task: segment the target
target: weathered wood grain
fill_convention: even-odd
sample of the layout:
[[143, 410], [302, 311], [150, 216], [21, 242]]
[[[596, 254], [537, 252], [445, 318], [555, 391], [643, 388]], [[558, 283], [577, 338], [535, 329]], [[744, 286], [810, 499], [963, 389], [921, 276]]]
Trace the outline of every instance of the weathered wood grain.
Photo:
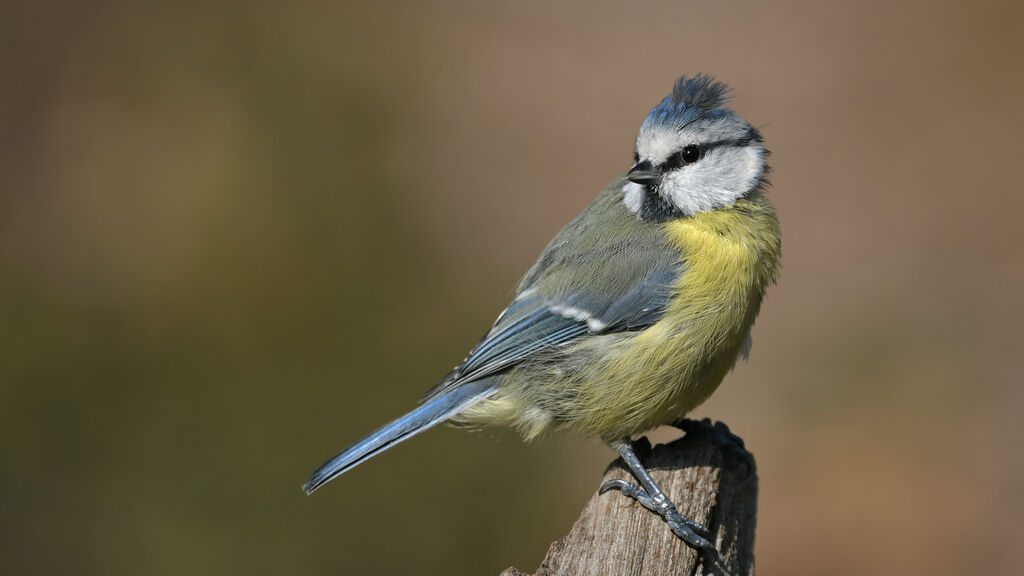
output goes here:
[[[534, 576], [645, 575], [692, 575], [715, 574], [748, 576], [754, 574], [753, 551], [758, 484], [754, 457], [743, 448], [742, 440], [732, 435], [722, 423], [683, 421], [678, 424], [687, 434], [671, 443], [651, 447], [645, 438], [634, 443], [635, 451], [656, 480], [682, 513], [712, 529], [720, 556], [716, 561], [699, 561], [699, 554], [675, 537], [660, 518], [617, 491], [593, 495], [569, 533], [552, 544]], [[616, 460], [607, 469], [602, 482], [614, 478], [635, 482], [620, 460]], [[509, 568], [500, 576], [527, 576], [514, 568]]]

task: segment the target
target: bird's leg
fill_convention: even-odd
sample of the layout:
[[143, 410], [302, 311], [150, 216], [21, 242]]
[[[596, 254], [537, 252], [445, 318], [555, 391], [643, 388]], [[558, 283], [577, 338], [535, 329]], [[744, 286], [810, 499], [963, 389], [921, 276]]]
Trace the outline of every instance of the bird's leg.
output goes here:
[[707, 528], [679, 513], [675, 506], [655, 482], [637, 457], [628, 438], [610, 444], [618, 453], [640, 485], [636, 485], [620, 480], [609, 480], [600, 487], [599, 494], [616, 488], [625, 495], [635, 500], [646, 508], [662, 517], [668, 524], [674, 534], [692, 547], [717, 556], [717, 551], [709, 539], [712, 535]]

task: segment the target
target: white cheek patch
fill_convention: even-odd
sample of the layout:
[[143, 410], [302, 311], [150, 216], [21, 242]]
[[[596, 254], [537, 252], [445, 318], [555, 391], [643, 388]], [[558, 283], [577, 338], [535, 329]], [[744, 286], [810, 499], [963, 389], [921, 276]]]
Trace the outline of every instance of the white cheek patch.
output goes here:
[[624, 194], [623, 203], [629, 211], [635, 214], [639, 213], [644, 200], [644, 186], [633, 182], [628, 182], [621, 188]]
[[723, 147], [710, 150], [704, 158], [693, 164], [666, 174], [659, 191], [684, 213], [690, 215], [730, 205], [755, 186], [763, 173], [766, 151], [759, 145], [750, 145], [743, 147]]

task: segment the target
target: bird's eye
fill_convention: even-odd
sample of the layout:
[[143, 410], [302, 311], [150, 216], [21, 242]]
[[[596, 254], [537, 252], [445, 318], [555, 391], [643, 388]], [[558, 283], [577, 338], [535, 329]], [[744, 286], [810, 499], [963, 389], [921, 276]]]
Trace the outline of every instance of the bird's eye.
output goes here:
[[670, 156], [660, 167], [665, 171], [676, 170], [700, 160], [704, 153], [704, 149], [698, 145], [688, 145]]
[[682, 149], [679, 154], [681, 159], [686, 163], [691, 163], [695, 162], [700, 158], [701, 152], [699, 147], [695, 145], [689, 145]]
[[634, 160], [634, 164], [639, 163], [639, 155], [637, 151], [634, 151], [634, 155], [633, 156]]

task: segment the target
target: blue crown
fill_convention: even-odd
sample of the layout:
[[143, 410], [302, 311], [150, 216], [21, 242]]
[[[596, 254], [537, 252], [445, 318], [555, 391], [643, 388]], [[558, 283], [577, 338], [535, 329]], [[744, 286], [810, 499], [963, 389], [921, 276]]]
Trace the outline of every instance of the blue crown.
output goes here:
[[723, 108], [729, 97], [730, 87], [706, 74], [699, 74], [692, 77], [683, 76], [677, 80], [670, 95], [651, 110], [644, 122], [644, 126], [665, 125], [680, 129], [701, 118], [714, 118], [729, 114], [729, 110]]

